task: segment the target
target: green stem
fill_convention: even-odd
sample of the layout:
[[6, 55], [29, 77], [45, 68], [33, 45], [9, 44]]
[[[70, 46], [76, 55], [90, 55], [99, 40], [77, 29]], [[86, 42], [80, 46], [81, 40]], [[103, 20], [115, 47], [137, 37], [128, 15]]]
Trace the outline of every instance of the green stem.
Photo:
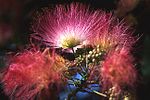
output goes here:
[[93, 91], [94, 93], [104, 97], [107, 97], [107, 95], [94, 90]]

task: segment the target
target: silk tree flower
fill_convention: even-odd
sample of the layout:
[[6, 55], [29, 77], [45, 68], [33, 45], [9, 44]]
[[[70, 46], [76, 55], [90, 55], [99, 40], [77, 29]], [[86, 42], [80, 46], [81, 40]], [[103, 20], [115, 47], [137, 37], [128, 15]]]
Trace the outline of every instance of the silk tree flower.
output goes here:
[[53, 53], [51, 54], [47, 53], [47, 49], [45, 53], [44, 51], [43, 53], [38, 50], [28, 50], [30, 51], [25, 51], [22, 53], [14, 57], [7, 70], [3, 77], [2, 82], [4, 87], [4, 91], [9, 97], [10, 95], [10, 99], [21, 100], [34, 100], [34, 99], [40, 92], [44, 90], [48, 92], [50, 92], [49, 87], [51, 84], [55, 84], [59, 86], [59, 84], [61, 84], [61, 72], [63, 68], [65, 68], [63, 59], [57, 55]]
[[102, 64], [102, 66], [100, 72], [102, 79], [103, 87], [104, 89], [114, 87], [116, 88], [118, 92], [121, 91], [124, 86], [128, 86], [130, 87], [134, 86], [134, 84], [136, 81], [136, 74], [137, 74], [134, 64], [133, 65], [134, 60], [130, 53], [129, 54], [129, 50], [126, 48], [119, 48], [121, 49], [117, 49], [108, 54], [106, 58]]
[[76, 3], [72, 3], [72, 4], [65, 6], [59, 5], [58, 4], [54, 10], [44, 10], [43, 14], [39, 15], [38, 18], [35, 18], [35, 22], [33, 22], [32, 30], [36, 33], [32, 35], [35, 39], [42, 40], [46, 45], [54, 47], [71, 48], [72, 48], [78, 45], [84, 45], [88, 44], [89, 40], [95, 36], [93, 34], [97, 31], [102, 28], [105, 21], [110, 15], [111, 14], [106, 14], [105, 12], [101, 11], [91, 11], [90, 12], [89, 7], [85, 7], [84, 5]]
[[105, 21], [103, 22], [104, 24], [102, 28], [94, 34], [95, 36], [92, 40], [91, 38], [90, 44], [94, 46], [100, 46], [102, 50], [107, 51], [113, 49], [114, 49], [119, 46], [120, 47], [125, 46], [123, 47], [131, 48], [132, 46], [135, 42], [135, 38], [133, 35], [132, 37], [133, 33], [133, 32], [130, 27], [125, 24], [125, 22], [119, 22], [118, 19], [112, 16], [113, 17], [107, 17]]

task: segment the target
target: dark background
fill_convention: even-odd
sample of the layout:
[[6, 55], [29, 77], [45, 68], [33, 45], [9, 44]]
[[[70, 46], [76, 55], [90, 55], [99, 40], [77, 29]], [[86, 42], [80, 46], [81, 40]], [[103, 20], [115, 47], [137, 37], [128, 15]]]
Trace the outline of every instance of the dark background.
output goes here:
[[[92, 9], [101, 9], [107, 11], [112, 11], [118, 18], [126, 20], [135, 30], [135, 35], [140, 37], [136, 44], [135, 45], [133, 52], [134, 56], [135, 56], [137, 65], [136, 66], [139, 73], [139, 80], [137, 84], [137, 99], [140, 100], [150, 100], [150, 0], [0, 0], [0, 66], [2, 70], [7, 64], [6, 62], [9, 54], [14, 53], [16, 53], [21, 50], [27, 47], [30, 42], [30, 38], [29, 37], [31, 33], [30, 28], [33, 16], [35, 12], [36, 11], [40, 11], [42, 7], [46, 7], [50, 5], [62, 3], [60, 4], [68, 4], [74, 1], [89, 4]], [[0, 100], [5, 100], [8, 98], [4, 96], [2, 89], [1, 88]]]

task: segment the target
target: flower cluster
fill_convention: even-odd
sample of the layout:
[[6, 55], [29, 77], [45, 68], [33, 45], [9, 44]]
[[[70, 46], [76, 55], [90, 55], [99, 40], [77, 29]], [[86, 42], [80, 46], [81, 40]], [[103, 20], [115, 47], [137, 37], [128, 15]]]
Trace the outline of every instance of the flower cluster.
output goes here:
[[60, 73], [65, 67], [64, 63], [64, 59], [59, 56], [55, 54], [48, 54], [48, 52], [42, 52], [38, 50], [27, 50], [20, 54], [13, 57], [13, 61], [11, 63], [4, 76], [2, 81], [4, 84], [4, 90], [6, 94], [11, 96], [11, 98], [22, 99], [23, 99], [27, 100], [35, 97], [41, 90], [45, 89], [48, 91], [49, 86], [54, 83], [58, 85], [62, 82], [60, 82], [61, 77], [61, 73]]
[[129, 52], [129, 51], [125, 49], [127, 48], [121, 48], [121, 50], [115, 50], [108, 54], [105, 60], [102, 65], [102, 69], [101, 67], [100, 72], [102, 79], [103, 84], [106, 89], [108, 85], [116, 86], [114, 87], [118, 90], [121, 90], [123, 85], [133, 86], [134, 82], [135, 84], [136, 78], [136, 71], [133, 64], [133, 58]]
[[[55, 9], [53, 10], [46, 9], [42, 14], [38, 16], [32, 26], [33, 33], [31, 37], [43, 43], [46, 47], [44, 51], [40, 50], [32, 49], [24, 52], [14, 57], [7, 70], [3, 77], [2, 82], [4, 85], [4, 90], [7, 95], [10, 95], [10, 98], [17, 98], [26, 100], [33, 99], [44, 90], [50, 91], [50, 85], [54, 84], [59, 88], [64, 79], [65, 79], [67, 83], [72, 85], [77, 88], [68, 95], [68, 99], [75, 95], [79, 91], [84, 91], [88, 92], [90, 91], [96, 94], [106, 97], [110, 98], [110, 95], [101, 93], [92, 89], [88, 90], [89, 84], [99, 84], [106, 91], [114, 86], [117, 93], [124, 91], [126, 91], [124, 87], [133, 86], [136, 80], [136, 70], [134, 64], [134, 60], [131, 54], [132, 47], [135, 42], [135, 37], [132, 36], [132, 32], [129, 27], [122, 20], [121, 22], [115, 17], [111, 13], [107, 13], [103, 11], [95, 10], [97, 11], [91, 11], [90, 8], [81, 4], [73, 3], [66, 6], [61, 5], [57, 5]], [[67, 52], [68, 49], [73, 52]]]

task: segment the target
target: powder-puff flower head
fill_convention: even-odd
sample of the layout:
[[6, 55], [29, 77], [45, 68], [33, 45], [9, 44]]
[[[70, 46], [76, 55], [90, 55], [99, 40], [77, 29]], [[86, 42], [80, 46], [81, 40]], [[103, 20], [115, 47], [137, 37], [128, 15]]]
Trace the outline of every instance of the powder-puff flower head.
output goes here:
[[118, 19], [112, 16], [110, 17], [106, 17], [106, 20], [103, 21], [104, 24], [103, 24], [101, 29], [94, 34], [96, 36], [90, 40], [90, 44], [94, 46], [100, 45], [98, 46], [100, 46], [102, 50], [106, 51], [112, 49], [113, 49], [119, 46], [120, 47], [125, 46], [123, 47], [131, 48], [132, 46], [135, 42], [135, 38], [136, 37], [132, 36], [133, 32], [129, 27], [130, 26], [125, 25], [125, 23], [123, 21], [121, 22], [118, 21]]
[[43, 89], [47, 91], [48, 91], [50, 85], [54, 83], [58, 85], [61, 81], [61, 72], [63, 68], [65, 68], [63, 59], [57, 55], [54, 56], [46, 53], [46, 52], [43, 53], [39, 51], [30, 50], [24, 52], [19, 55], [14, 57], [12, 63], [10, 64], [8, 69], [4, 75], [2, 82], [4, 86], [4, 91], [11, 99], [15, 98], [15, 100], [30, 100], [28, 99], [34, 100], [34, 97], [38, 95]]
[[100, 70], [100, 72], [104, 89], [109, 88], [114, 86], [117, 90], [118, 92], [125, 86], [132, 86], [130, 87], [134, 86], [134, 84], [136, 80], [136, 71], [133, 61], [134, 61], [132, 56], [129, 52], [129, 49], [122, 47], [124, 48], [120, 48], [110, 52], [106, 57], [106, 58], [102, 64], [102, 66]]
[[52, 10], [43, 10], [45, 11], [44, 14], [40, 15], [37, 19], [35, 23], [33, 23], [33, 28], [32, 28], [35, 33], [33, 36], [36, 39], [44, 41], [45, 44], [50, 46], [57, 47], [68, 48], [72, 48], [78, 45], [84, 45], [88, 44], [89, 40], [92, 38], [93, 34], [97, 31], [102, 27], [104, 23], [102, 22], [107, 18], [109, 14], [108, 15], [101, 11], [93, 11], [95, 12], [89, 11], [89, 7], [85, 7], [85, 6], [80, 4], [72, 3], [72, 4], [67, 6], [57, 5], [54, 11]]

